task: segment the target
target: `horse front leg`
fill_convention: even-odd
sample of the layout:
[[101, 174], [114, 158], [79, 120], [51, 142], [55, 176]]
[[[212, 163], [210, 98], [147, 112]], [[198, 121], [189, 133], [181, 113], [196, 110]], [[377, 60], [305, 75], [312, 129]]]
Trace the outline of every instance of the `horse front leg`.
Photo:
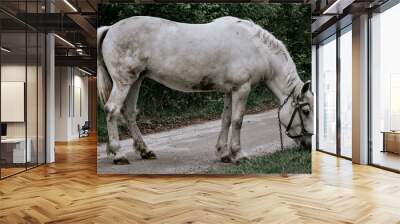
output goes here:
[[142, 137], [142, 135], [137, 125], [136, 119], [139, 112], [137, 108], [137, 102], [140, 90], [141, 84], [145, 76], [141, 76], [134, 84], [131, 89], [124, 106], [123, 114], [125, 119], [128, 123], [129, 129], [134, 142], [134, 150], [140, 153], [141, 159], [156, 159], [156, 155], [151, 151], [149, 151], [147, 146]]
[[245, 113], [246, 104], [249, 93], [250, 93], [251, 87], [250, 83], [245, 83], [232, 93], [232, 133], [230, 145], [231, 151], [231, 158], [232, 162], [236, 162], [241, 159], [245, 159], [246, 157], [245, 153], [241, 149], [240, 137], [240, 133], [242, 125], [243, 117]]
[[228, 141], [229, 129], [231, 124], [232, 110], [232, 94], [230, 91], [229, 93], [225, 93], [224, 98], [224, 105], [223, 112], [221, 118], [221, 129], [218, 138], [216, 146], [216, 155], [220, 158], [222, 162], [230, 162], [230, 151], [228, 147]]

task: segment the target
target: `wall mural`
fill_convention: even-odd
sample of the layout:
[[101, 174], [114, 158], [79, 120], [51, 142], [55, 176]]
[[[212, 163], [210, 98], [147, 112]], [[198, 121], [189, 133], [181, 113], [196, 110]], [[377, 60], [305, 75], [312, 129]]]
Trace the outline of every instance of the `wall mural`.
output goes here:
[[99, 26], [97, 31], [98, 47], [98, 123], [98, 174], [264, 174], [311, 173], [311, 137], [314, 129], [313, 118], [314, 104], [310, 81], [311, 73], [311, 12], [309, 4], [210, 4], [115, 4], [99, 5]]

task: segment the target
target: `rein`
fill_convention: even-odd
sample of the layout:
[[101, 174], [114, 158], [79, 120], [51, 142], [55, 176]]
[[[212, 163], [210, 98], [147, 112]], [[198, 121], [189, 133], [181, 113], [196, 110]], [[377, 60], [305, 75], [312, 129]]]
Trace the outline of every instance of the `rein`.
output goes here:
[[[295, 105], [295, 109], [292, 113], [289, 123], [286, 128], [285, 132], [288, 137], [293, 138], [299, 138], [305, 136], [312, 136], [312, 134], [307, 132], [305, 128], [303, 118], [301, 114], [301, 108], [307, 105], [309, 105], [309, 103], [301, 103], [297, 100], [294, 100]], [[285, 99], [278, 109], [278, 116], [280, 135], [280, 139], [281, 149], [283, 152], [284, 148], [282, 130], [282, 123], [280, 117], [280, 112], [283, 107], [288, 101], [293, 94], [295, 89], [294, 87], [293, 89], [290, 93]], [[298, 113], [299, 115], [301, 127], [302, 128], [301, 133], [300, 133], [296, 135], [291, 135], [289, 132], [296, 114]]]

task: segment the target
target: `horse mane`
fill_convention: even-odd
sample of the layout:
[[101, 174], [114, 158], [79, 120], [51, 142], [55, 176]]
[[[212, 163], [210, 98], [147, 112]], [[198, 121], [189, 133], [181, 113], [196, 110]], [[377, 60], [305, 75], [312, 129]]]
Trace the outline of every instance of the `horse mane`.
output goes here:
[[247, 20], [229, 16], [225, 16], [214, 20], [212, 21], [222, 21], [239, 23], [244, 25], [250, 32], [254, 33], [254, 38], [256, 38], [262, 42], [266, 47], [274, 53], [278, 55], [282, 55], [288, 63], [291, 57], [285, 45], [272, 34], [266, 30], [261, 27], [261, 26], [256, 24], [251, 20]]
[[240, 19], [240, 18], [229, 16], [221, 17], [212, 21], [219, 21], [226, 22], [234, 24], [239, 24], [243, 25], [242, 27], [246, 28], [252, 34], [253, 38], [261, 42], [269, 51], [276, 55], [283, 57], [283, 58], [289, 66], [291, 70], [287, 71], [285, 79], [286, 79], [287, 85], [289, 89], [293, 88], [297, 85], [299, 80], [301, 81], [297, 73], [296, 66], [289, 53], [284, 43], [279, 40], [272, 34], [251, 20]]
[[247, 24], [254, 29], [256, 33], [255, 33], [254, 37], [257, 38], [262, 41], [267, 48], [273, 52], [278, 55], [282, 55], [286, 61], [289, 61], [290, 55], [285, 45], [272, 34], [268, 31], [264, 29], [259, 25], [255, 24], [253, 21], [249, 20], [241, 20], [241, 22], [243, 22]]
[[287, 85], [290, 87], [296, 85], [296, 83], [299, 79], [297, 72], [296, 66], [291, 57], [284, 43], [279, 40], [272, 34], [250, 20], [241, 20], [237, 21], [246, 24], [254, 30], [253, 32], [255, 32], [254, 37], [261, 41], [270, 51], [277, 55], [281, 56], [285, 59], [286, 63], [291, 65], [293, 70], [289, 70], [286, 77]]

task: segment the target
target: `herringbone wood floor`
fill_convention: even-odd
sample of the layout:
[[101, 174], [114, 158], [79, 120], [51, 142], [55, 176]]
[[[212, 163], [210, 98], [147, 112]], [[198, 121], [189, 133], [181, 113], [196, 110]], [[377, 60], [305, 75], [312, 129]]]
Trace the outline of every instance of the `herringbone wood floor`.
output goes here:
[[40, 167], [10, 178], [0, 181], [0, 223], [173, 223], [381, 223], [400, 223], [400, 175], [368, 166], [353, 165], [348, 161], [317, 152], [313, 152], [313, 175], [293, 175], [288, 178], [277, 176], [233, 177], [165, 177], [101, 176], [96, 175], [96, 140], [92, 137], [78, 142], [57, 145], [57, 163]]

